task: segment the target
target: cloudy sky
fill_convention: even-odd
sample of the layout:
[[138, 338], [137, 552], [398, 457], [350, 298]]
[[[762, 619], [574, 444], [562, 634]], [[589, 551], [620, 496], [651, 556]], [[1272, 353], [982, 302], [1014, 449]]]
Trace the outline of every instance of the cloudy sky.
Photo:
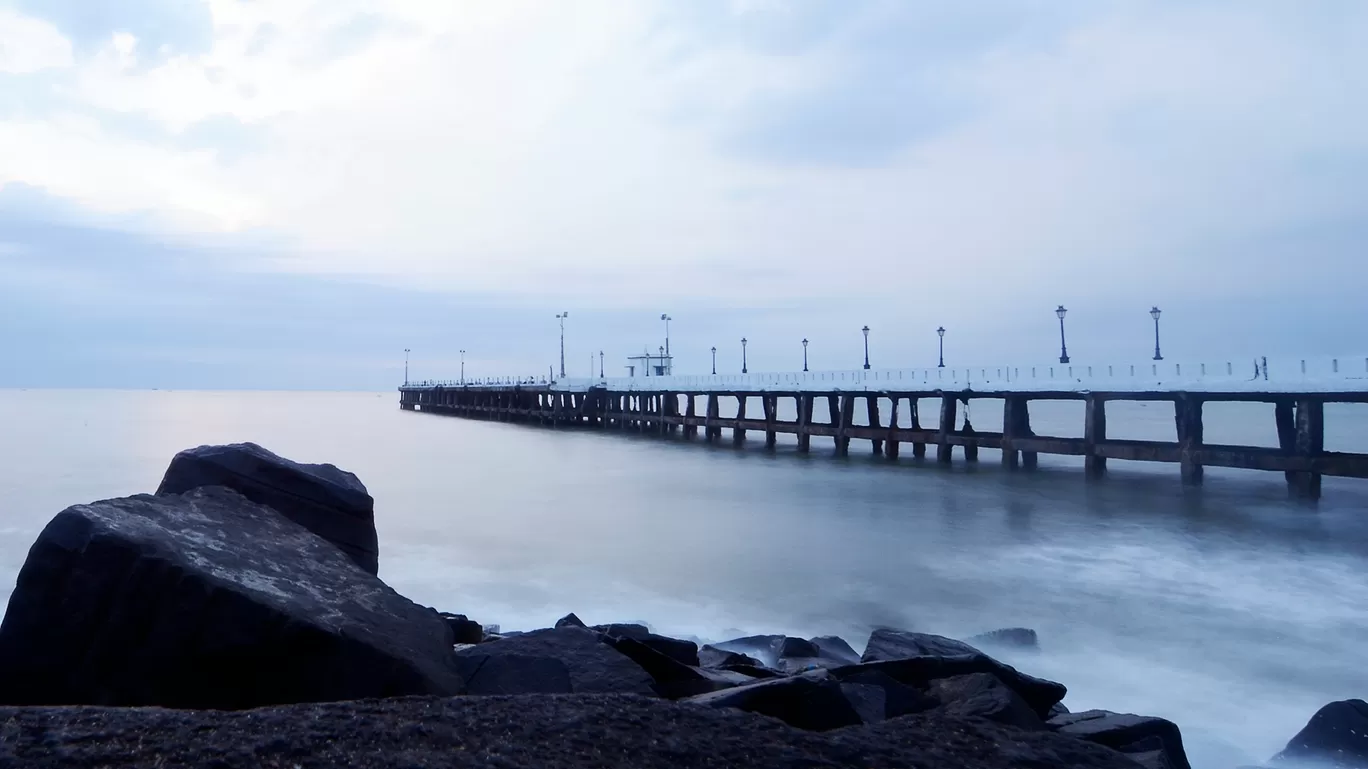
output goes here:
[[414, 376], [453, 375], [463, 348], [469, 373], [544, 372], [557, 356], [556, 312], [568, 311], [567, 356], [572, 375], [602, 348], [610, 363], [662, 341], [660, 313], [669, 311], [680, 370], [706, 371], [709, 345], [733, 368], [746, 335], [753, 369], [793, 369], [808, 336], [816, 367], [857, 366], [861, 326], [869, 323], [876, 366], [934, 363], [936, 325], [947, 326], [947, 362], [1031, 362], [1057, 354], [1056, 304], [1065, 303], [1075, 360], [1143, 360], [1152, 345], [1149, 306], [1161, 305], [1169, 358], [1368, 352], [1368, 5], [1358, 0], [1145, 0], [1001, 0], [979, 3], [840, 0], [0, 0], [0, 386], [237, 387], [390, 387], [402, 378], [403, 348], [413, 348]]

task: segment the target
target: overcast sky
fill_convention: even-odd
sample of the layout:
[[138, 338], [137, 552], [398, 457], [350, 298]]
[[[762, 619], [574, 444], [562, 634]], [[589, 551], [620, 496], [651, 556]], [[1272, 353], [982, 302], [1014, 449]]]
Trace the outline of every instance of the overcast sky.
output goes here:
[[0, 0], [0, 386], [388, 388], [402, 379], [403, 348], [413, 348], [414, 376], [455, 376], [460, 348], [470, 375], [545, 371], [557, 356], [557, 312], [566, 311], [569, 373], [588, 373], [590, 355], [605, 350], [610, 371], [629, 353], [661, 345], [667, 311], [680, 372], [706, 372], [711, 344], [723, 369], [739, 367], [739, 338], [748, 336], [751, 370], [796, 369], [807, 336], [814, 368], [858, 366], [861, 325], [870, 324], [874, 365], [934, 365], [937, 325], [947, 326], [947, 363], [1042, 362], [1059, 353], [1055, 305], [1067, 304], [1070, 351], [1077, 362], [1146, 359], [1153, 345], [1149, 306], [1160, 304], [1169, 359], [1221, 359], [1258, 354], [1368, 354], [1368, 2], [1004, 0], [980, 3], [834, 0]]

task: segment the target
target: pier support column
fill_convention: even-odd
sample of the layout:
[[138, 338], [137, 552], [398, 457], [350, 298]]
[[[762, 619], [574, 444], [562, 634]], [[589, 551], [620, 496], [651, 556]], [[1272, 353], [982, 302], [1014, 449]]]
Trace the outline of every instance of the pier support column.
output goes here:
[[[685, 415], [686, 421], [691, 421], [696, 418], [696, 394], [690, 393], [686, 395], [687, 401]], [[697, 435], [697, 426], [692, 424], [686, 424], [683, 431], [685, 439], [694, 439]]]
[[1186, 485], [1201, 485], [1205, 469], [1192, 456], [1193, 452], [1200, 449], [1203, 442], [1203, 401], [1199, 398], [1187, 393], [1181, 393], [1175, 400], [1175, 416], [1180, 456], [1180, 469], [1182, 482]]
[[[1296, 401], [1295, 422], [1294, 451], [1296, 456], [1311, 459], [1321, 456], [1324, 449], [1324, 401], [1303, 398]], [[1309, 471], [1294, 472], [1289, 487], [1290, 494], [1298, 499], [1317, 500], [1321, 497], [1322, 473]]]
[[949, 436], [954, 433], [957, 416], [958, 398], [953, 395], [942, 395], [939, 432], [937, 447], [937, 461], [946, 465], [952, 461], [952, 446], [949, 442]]
[[707, 406], [705, 420], [705, 436], [707, 441], [713, 441], [721, 437], [721, 428], [715, 425], [719, 417], [719, 395], [710, 393], [707, 397]]
[[890, 397], [891, 403], [889, 429], [885, 447], [885, 456], [890, 460], [894, 460], [898, 458], [899, 454], [899, 443], [895, 436], [898, 428], [900, 398], [896, 396]]
[[676, 400], [676, 396], [672, 393], [667, 392], [657, 396], [658, 408], [657, 412], [658, 422], [658, 428], [657, 432], [662, 436], [667, 434], [673, 430], [673, 425], [669, 424], [666, 417], [671, 415], [671, 402]]
[[[882, 427], [879, 410], [878, 399], [877, 395], [866, 396], [868, 421], [871, 428], [878, 428]], [[871, 439], [872, 451], [874, 455], [878, 456], [883, 454], [883, 441], [880, 439]]]
[[1097, 478], [1105, 474], [1106, 466], [1106, 458], [1097, 454], [1097, 444], [1106, 440], [1106, 400], [1097, 394], [1088, 394], [1085, 401], [1085, 428], [1084, 435], [1085, 457], [1085, 472], [1087, 476]]
[[1025, 405], [1025, 399], [1018, 396], [1008, 396], [1004, 400], [1002, 439], [1002, 463], [1005, 468], [1014, 469], [1019, 468], [1020, 452], [1016, 447], [1015, 441], [1020, 435], [1020, 419], [1018, 415]]
[[[919, 432], [922, 428], [919, 417], [919, 398], [912, 396], [909, 400], [910, 429]], [[913, 449], [913, 457], [919, 459], [925, 457], [927, 447], [926, 443], [918, 440], [914, 440], [912, 445]]]
[[[1286, 455], [1291, 456], [1295, 454], [1296, 431], [1295, 406], [1295, 401], [1291, 399], [1279, 399], [1275, 404], [1275, 420], [1280, 450]], [[1285, 471], [1285, 478], [1289, 485], [1290, 493], [1296, 476], [1295, 472]]]
[[766, 424], [766, 448], [772, 450], [776, 447], [777, 439], [777, 434], [775, 430], [775, 426], [777, 419], [777, 396], [773, 395], [767, 395], [762, 397], [762, 403]]
[[806, 453], [810, 451], [811, 436], [810, 429], [812, 422], [812, 415], [814, 403], [814, 395], [800, 395], [795, 397], [798, 415], [798, 435], [797, 440], [799, 452]]
[[835, 452], [837, 456], [843, 457], [848, 456], [850, 440], [848, 436], [848, 430], [853, 424], [853, 416], [855, 396], [851, 395], [843, 395], [840, 400], [839, 413], [839, 419], [835, 441]]
[[[744, 396], [737, 396], [738, 402], [736, 420], [739, 422], [745, 419], [747, 398]], [[733, 435], [733, 444], [738, 445], [744, 443], [746, 430], [739, 425], [734, 428]]]

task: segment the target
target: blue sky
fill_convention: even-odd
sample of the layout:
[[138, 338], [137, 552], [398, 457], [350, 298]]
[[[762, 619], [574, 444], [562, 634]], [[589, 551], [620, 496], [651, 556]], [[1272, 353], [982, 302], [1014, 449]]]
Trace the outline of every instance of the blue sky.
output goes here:
[[951, 361], [1026, 363], [1056, 354], [1055, 304], [1069, 305], [1070, 348], [1076, 360], [1143, 360], [1152, 344], [1148, 307], [1161, 304], [1169, 358], [1366, 353], [1368, 260], [1368, 6], [1356, 2], [1024, 0], [961, 5], [877, 0], [581, 0], [467, 0], [0, 0], [0, 352], [0, 387], [389, 387], [402, 377], [403, 349], [412, 347], [415, 375], [454, 375], [464, 348], [468, 373], [541, 372], [557, 358], [556, 313], [568, 309], [567, 356], [571, 374], [604, 349], [611, 368], [629, 353], [661, 344], [660, 312], [669, 312], [680, 370], [705, 371], [714, 343], [723, 369], [739, 364], [739, 337], [748, 336], [752, 369], [794, 368], [806, 336], [817, 367], [858, 365], [861, 325], [870, 324], [875, 363], [919, 365], [935, 359], [934, 327], [945, 324]]

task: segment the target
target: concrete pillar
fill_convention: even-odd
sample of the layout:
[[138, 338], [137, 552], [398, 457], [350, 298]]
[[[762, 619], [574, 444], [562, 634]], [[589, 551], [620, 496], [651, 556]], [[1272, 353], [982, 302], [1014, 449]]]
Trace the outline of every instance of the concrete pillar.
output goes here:
[[1188, 393], [1182, 393], [1175, 398], [1175, 417], [1180, 455], [1180, 469], [1182, 482], [1187, 485], [1200, 485], [1203, 479], [1204, 469], [1192, 456], [1192, 452], [1199, 449], [1203, 442], [1203, 403], [1200, 398]]
[[[747, 398], [743, 395], [737, 396], [738, 403], [736, 420], [740, 421], [745, 419]], [[744, 442], [746, 430], [738, 425], [733, 432], [733, 443], [739, 445]]]
[[775, 430], [775, 425], [777, 421], [777, 396], [773, 395], [767, 395], [762, 397], [762, 402], [766, 423], [766, 448], [772, 450], [776, 447], [777, 438], [777, 434]]
[[1085, 455], [1085, 472], [1088, 477], [1100, 477], [1106, 473], [1106, 458], [1097, 454], [1097, 444], [1106, 440], [1106, 400], [1097, 394], [1087, 394], [1085, 402], [1085, 429], [1084, 433]]
[[900, 398], [896, 396], [890, 397], [891, 403], [889, 427], [889, 433], [885, 448], [885, 455], [888, 459], [893, 460], [897, 459], [899, 455], [899, 443], [895, 436], [898, 428]]
[[[866, 396], [868, 422], [871, 428], [878, 428], [882, 427], [879, 410], [877, 394]], [[883, 441], [879, 439], [873, 439], [871, 442], [873, 455], [883, 455]]]
[[[1324, 403], [1320, 399], [1302, 398], [1296, 402], [1295, 421], [1294, 452], [1296, 456], [1308, 458], [1320, 457], [1324, 450]], [[1298, 499], [1317, 500], [1321, 497], [1322, 481], [1322, 473], [1305, 471], [1293, 473], [1293, 478], [1289, 485], [1290, 494]]]
[[941, 407], [939, 431], [937, 449], [937, 461], [946, 465], [952, 461], [952, 447], [948, 440], [949, 436], [954, 433], [957, 416], [958, 399], [954, 395], [946, 394], [941, 397]]
[[808, 431], [812, 423], [812, 415], [814, 404], [814, 396], [805, 394], [795, 397], [798, 416], [798, 425], [799, 429], [797, 441], [798, 445], [798, 451], [805, 453], [810, 452], [811, 435]]
[[[922, 430], [919, 417], [919, 398], [914, 396], [909, 399], [909, 407], [910, 429], [915, 430]], [[912, 445], [913, 449], [913, 457], [920, 459], [926, 456], [927, 444], [919, 440], [914, 440]]]

